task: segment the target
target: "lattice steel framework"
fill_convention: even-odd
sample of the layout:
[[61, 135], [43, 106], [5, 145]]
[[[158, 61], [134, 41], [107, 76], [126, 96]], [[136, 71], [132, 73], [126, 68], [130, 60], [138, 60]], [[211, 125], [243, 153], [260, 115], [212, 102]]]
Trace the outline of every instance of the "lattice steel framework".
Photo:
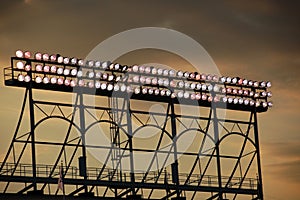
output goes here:
[[[130, 98], [130, 95], [110, 96], [94, 96], [95, 104], [91, 104], [85, 101], [85, 96], [92, 96], [83, 90], [74, 90], [72, 95], [73, 103], [69, 100], [47, 101], [39, 98], [39, 92], [35, 89], [44, 89], [31, 82], [25, 84], [18, 81], [13, 75], [12, 67], [5, 70], [5, 85], [10, 86], [20, 86], [26, 88], [20, 115], [12, 141], [0, 169], [0, 187], [2, 193], [16, 192], [21, 194], [29, 192], [52, 195], [57, 195], [62, 193], [57, 187], [59, 175], [60, 162], [63, 161], [63, 179], [66, 196], [85, 195], [120, 198], [173, 199], [263, 199], [262, 179], [259, 146], [257, 113], [258, 109], [254, 107], [246, 111], [228, 110], [226, 117], [218, 115], [218, 106], [214, 103], [198, 107], [200, 115], [188, 114], [183, 110], [196, 109], [192, 106], [179, 104], [172, 99], [165, 101], [156, 101], [160, 109], [156, 111], [149, 111], [152, 102], [148, 99]], [[109, 143], [99, 145], [97, 142], [86, 141], [90, 134], [95, 134], [95, 127], [100, 128], [104, 136], [108, 137]], [[187, 148], [182, 150], [181, 143], [185, 144], [186, 135], [190, 135], [193, 140], [187, 142]], [[60, 129], [62, 121], [66, 130], [58, 133], [52, 133]], [[151, 137], [145, 138], [137, 136], [150, 133]], [[147, 160], [143, 160], [143, 155], [149, 156]], [[58, 90], [49, 86], [47, 90]], [[99, 154], [103, 160], [95, 159]]]

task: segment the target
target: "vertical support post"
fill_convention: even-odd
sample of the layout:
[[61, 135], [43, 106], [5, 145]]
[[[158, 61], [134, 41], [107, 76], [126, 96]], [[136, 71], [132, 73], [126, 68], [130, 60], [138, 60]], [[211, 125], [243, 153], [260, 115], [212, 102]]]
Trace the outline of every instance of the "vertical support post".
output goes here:
[[261, 166], [260, 153], [259, 138], [258, 131], [257, 114], [256, 110], [255, 109], [253, 114], [254, 116], [254, 133], [256, 149], [257, 155], [258, 179], [257, 189], [258, 191], [258, 199], [263, 200], [263, 192], [262, 177]]
[[176, 119], [174, 103], [172, 102], [170, 103], [171, 111], [171, 124], [172, 136], [174, 148], [174, 163], [170, 166], [172, 166], [172, 180], [176, 185], [176, 195], [179, 200], [180, 194], [180, 192], [178, 188], [179, 184], [178, 169], [178, 164], [177, 147], [177, 136]]
[[130, 155], [130, 178], [132, 186], [131, 189], [133, 197], [134, 196], [136, 195], [135, 186], [134, 187], [135, 182], [134, 165], [133, 151], [132, 136], [133, 138], [132, 127], [131, 115], [130, 104], [130, 98], [128, 97], [126, 98], [127, 104], [127, 110], [126, 114], [127, 118], [127, 126], [128, 136], [128, 140]]
[[218, 199], [221, 200], [223, 199], [222, 194], [221, 187], [222, 189], [222, 182], [221, 165], [220, 157], [219, 144], [219, 137], [218, 120], [216, 104], [213, 102], [212, 101], [211, 105], [213, 113], [213, 118], [214, 136], [214, 140], [216, 147], [216, 156], [217, 166], [218, 182], [219, 192], [218, 197], [219, 195]]
[[88, 193], [87, 182], [86, 164], [86, 149], [85, 132], [85, 119], [84, 106], [83, 95], [82, 93], [80, 94], [76, 94], [79, 95], [80, 104], [79, 106], [80, 124], [80, 128], [82, 144], [82, 159], [84, 160], [83, 163], [82, 170], [83, 170], [82, 174], [84, 178], [84, 182], [83, 183], [84, 185], [84, 189], [86, 194]]

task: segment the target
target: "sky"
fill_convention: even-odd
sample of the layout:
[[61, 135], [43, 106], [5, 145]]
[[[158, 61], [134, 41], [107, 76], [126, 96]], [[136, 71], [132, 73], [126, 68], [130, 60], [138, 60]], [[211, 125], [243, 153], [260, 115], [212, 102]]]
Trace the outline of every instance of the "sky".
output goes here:
[[[5, 155], [17, 122], [18, 115], [24, 90], [19, 88], [5, 87], [3, 81], [3, 68], [10, 66], [10, 57], [14, 55], [16, 49], [25, 49], [34, 52], [39, 51], [81, 57], [85, 57], [96, 45], [109, 37], [126, 30], [142, 27], [160, 27], [172, 29], [188, 35], [202, 45], [210, 55], [223, 75], [248, 77], [257, 80], [270, 80], [273, 84], [272, 88], [274, 107], [267, 112], [259, 115], [259, 128], [264, 188], [266, 199], [297, 199], [300, 194], [300, 136], [299, 131], [300, 107], [298, 103], [300, 99], [298, 74], [300, 73], [300, 15], [298, 11], [300, 5], [298, 1], [255, 0], [250, 2], [234, 0], [226, 1], [182, 1], [174, 0], [156, 1], [137, 1], [133, 0], [125, 1], [105, 1], [55, 0], [51, 1], [35, 0], [14, 0], [8, 1], [0, 0], [0, 93], [1, 97], [0, 104], [0, 159]], [[162, 54], [144, 51], [140, 54], [175, 66], [168, 54]]]

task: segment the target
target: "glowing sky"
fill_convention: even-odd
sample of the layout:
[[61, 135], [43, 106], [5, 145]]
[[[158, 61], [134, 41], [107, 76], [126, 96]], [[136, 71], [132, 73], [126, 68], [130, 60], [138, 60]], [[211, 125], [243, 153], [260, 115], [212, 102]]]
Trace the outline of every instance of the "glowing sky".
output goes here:
[[[76, 0], [72, 1], [13, 0], [9, 1], [0, 1], [0, 63], [1, 69], [0, 80], [0, 94], [1, 98], [0, 111], [0, 156], [1, 160], [6, 152], [15, 127], [23, 93], [22, 89], [3, 87], [3, 67], [9, 66], [11, 57], [16, 49], [27, 49], [33, 52], [38, 51], [56, 53], [73, 56], [84, 57], [100, 42], [113, 35], [128, 29], [143, 27], [164, 27], [179, 31], [191, 37], [203, 45], [215, 62], [223, 75], [248, 77], [257, 80], [271, 80], [273, 84], [272, 90], [273, 94], [274, 108], [259, 116], [259, 125], [261, 142], [263, 179], [266, 199], [295, 199], [299, 197], [300, 175], [300, 125], [299, 103], [300, 99], [298, 74], [300, 74], [300, 16], [299, 11], [300, 3], [295, 1], [286, 2], [282, 1], [238, 1], [215, 2], [185, 1], [84, 1]], [[156, 57], [165, 61], [169, 58], [154, 54], [152, 58]], [[166, 61], [171, 65], [179, 64]]]

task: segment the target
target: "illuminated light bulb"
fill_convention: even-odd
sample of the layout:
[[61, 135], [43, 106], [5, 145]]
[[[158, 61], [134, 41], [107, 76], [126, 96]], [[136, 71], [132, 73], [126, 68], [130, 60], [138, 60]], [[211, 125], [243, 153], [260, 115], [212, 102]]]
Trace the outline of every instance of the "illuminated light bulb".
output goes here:
[[115, 78], [116, 77], [112, 74], [111, 73], [108, 77], [108, 81], [113, 81]]
[[271, 92], [267, 92], [267, 97], [272, 97], [272, 93]]
[[199, 83], [197, 83], [196, 88], [198, 90], [200, 90], [202, 87], [203, 86]]
[[191, 83], [190, 86], [190, 87], [193, 91], [196, 87], [196, 84], [195, 83]]
[[183, 81], [179, 81], [177, 84], [179, 88], [183, 88], [184, 86], [184, 82]]
[[109, 66], [110, 71], [111, 70], [114, 70], [114, 64], [112, 62]]
[[196, 99], [196, 94], [194, 93], [193, 92], [190, 96], [191, 99], [194, 100]]
[[250, 91], [249, 94], [250, 97], [254, 96], [254, 92], [252, 91]]
[[215, 74], [212, 78], [212, 79], [214, 82], [218, 82], [218, 78]]
[[244, 79], [243, 81], [243, 85], [247, 85], [248, 84], [248, 80]]
[[49, 55], [45, 53], [45, 54], [42, 55], [42, 59], [45, 61], [48, 61], [49, 59]]
[[176, 82], [172, 80], [173, 81], [170, 81], [169, 85], [172, 87], [176, 87]]
[[160, 93], [161, 96], [165, 96], [166, 91], [165, 90], [161, 90]]
[[124, 85], [121, 85], [121, 88], [120, 88], [122, 92], [125, 92], [127, 88], [126, 85], [122, 84]]
[[226, 88], [221, 87], [221, 93], [224, 93], [225, 94], [227, 90], [226, 89]]
[[254, 106], [255, 105], [255, 101], [254, 100], [250, 100], [250, 106]]
[[160, 90], [159, 89], [155, 89], [154, 92], [155, 95], [159, 95], [160, 94]]
[[66, 76], [68, 76], [70, 74], [70, 70], [68, 69], [64, 69], [63, 75], [64, 74]]
[[69, 64], [70, 60], [68, 57], [65, 57], [63, 60], [64, 65], [65, 64]]
[[21, 58], [23, 58], [23, 51], [19, 50], [18, 49], [15, 53], [16, 57]]
[[146, 83], [147, 84], [151, 84], [151, 78], [149, 77], [147, 77], [145, 81]]
[[53, 54], [53, 55], [50, 56], [50, 61], [55, 62], [57, 58], [57, 56]]
[[118, 63], [114, 65], [114, 69], [117, 70], [121, 69], [120, 68], [120, 65]]
[[31, 70], [31, 66], [29, 65], [25, 65], [25, 71], [30, 71]]
[[128, 94], [129, 93], [132, 93], [133, 91], [131, 86], [127, 86], [126, 90]]
[[40, 76], [36, 76], [35, 79], [36, 84], [37, 83], [41, 83], [42, 82], [42, 78]]
[[154, 92], [155, 91], [151, 88], [148, 89], [148, 94], [152, 95]]
[[159, 68], [157, 71], [157, 73], [158, 75], [162, 75], [163, 73], [163, 69]]
[[126, 65], [122, 67], [122, 71], [125, 72], [125, 71], [129, 71], [128, 65], [127, 67]]
[[79, 66], [83, 66], [84, 64], [84, 62], [81, 58], [79, 61], [78, 59], [78, 64]]
[[242, 95], [243, 94], [243, 90], [241, 89], [239, 89], [238, 92], [239, 95]]
[[228, 99], [226, 99], [228, 98], [224, 96], [222, 99], [222, 100], [224, 103], [227, 102]]
[[57, 78], [55, 77], [51, 77], [50, 82], [51, 80], [51, 84], [56, 84], [57, 82]]
[[157, 78], [153, 78], [152, 80], [152, 84], [155, 85], [157, 85], [158, 81], [157, 82]]
[[259, 93], [255, 93], [254, 96], [254, 98], [257, 98], [261, 95]]
[[201, 88], [203, 92], [204, 91], [207, 89], [207, 85], [206, 84], [202, 84]]
[[184, 72], [184, 75], [182, 75], [186, 78], [189, 78], [189, 72], [185, 71], [187, 72]]
[[201, 75], [200, 74], [196, 74], [195, 78], [196, 80], [200, 80], [201, 79]]
[[24, 55], [24, 59], [25, 58], [29, 59], [31, 57], [31, 53], [29, 51], [25, 51]]
[[95, 63], [94, 64], [96, 68], [102, 67], [101, 66], [101, 62], [99, 61], [95, 61]]
[[262, 93], [261, 91], [261, 96], [264, 97], [268, 96], [267, 95], [267, 94], [264, 90]]
[[64, 83], [66, 86], [70, 86], [70, 80], [69, 79], [65, 79]]
[[184, 94], [183, 91], [179, 91], [177, 94], [177, 95], [179, 98], [183, 98]]
[[143, 88], [142, 91], [143, 94], [147, 94], [148, 91], [147, 88]]
[[150, 68], [149, 66], [145, 68], [145, 73], [149, 74], [150, 72], [151, 74], [151, 66]]
[[100, 81], [96, 81], [95, 84], [95, 88], [99, 89], [101, 86], [101, 85]]
[[250, 102], [249, 99], [245, 99], [244, 101], [244, 105], [249, 105]]
[[233, 94], [237, 94], [238, 90], [237, 92], [237, 89], [233, 89], [232, 92]]
[[234, 98], [233, 101], [234, 104], [236, 104], [240, 101], [239, 100], [238, 98]]
[[177, 74], [178, 77], [183, 77], [183, 72], [182, 71], [178, 71]]
[[50, 68], [51, 73], [56, 73], [57, 69], [56, 66], [51, 66], [51, 70]]
[[266, 87], [266, 82], [262, 81], [261, 83], [260, 81], [260, 87]]
[[71, 80], [70, 85], [71, 87], [75, 87], [76, 85], [76, 80]]
[[145, 67], [144, 66], [140, 66], [139, 68], [139, 72], [144, 73], [145, 69]]
[[220, 80], [223, 84], [224, 83], [226, 82], [226, 77], [221, 77]]
[[166, 78], [163, 82], [163, 84], [165, 87], [169, 86], [169, 80], [167, 79]]
[[95, 74], [94, 73], [93, 71], [89, 71], [91, 72], [87, 72], [88, 78], [93, 78]]
[[175, 70], [169, 70], [169, 75], [172, 77], [174, 77], [176, 73]]
[[102, 76], [102, 79], [106, 80], [108, 78], [108, 74], [106, 73], [105, 72]]
[[210, 102], [212, 102], [213, 98], [212, 96], [208, 96], [207, 100]]
[[81, 70], [77, 72], [77, 77], [82, 77], [83, 76], [83, 72]]
[[94, 61], [90, 60], [91, 61], [87, 61], [87, 66], [89, 67], [93, 67], [94, 65]]
[[42, 66], [38, 64], [38, 65], [35, 66], [35, 70], [38, 72], [39, 72], [43, 71], [43, 67]]
[[63, 70], [64, 72], [63, 68], [58, 68], [57, 70], [57, 74], [60, 74], [58, 75], [63, 74]]
[[71, 72], [70, 72], [72, 76], [76, 76], [77, 74], [77, 69], [72, 69]]
[[59, 63], [63, 63], [64, 58], [62, 56], [58, 56], [57, 59], [58, 64]]
[[258, 87], [259, 85], [259, 81], [258, 83], [257, 81], [253, 83], [253, 85], [254, 87]]
[[210, 84], [209, 84], [207, 89], [209, 90], [207, 91], [212, 91], [213, 90], [213, 86]]
[[74, 65], [77, 63], [77, 58], [73, 57], [72, 59], [71, 57], [70, 63]]
[[207, 100], [207, 95], [206, 94], [202, 94], [202, 98], [201, 96], [202, 100], [206, 101], [204, 100]]
[[195, 73], [190, 73], [189, 76], [190, 79], [194, 79], [195, 77]]
[[153, 66], [151, 73], [154, 75], [158, 74], [157, 73], [157, 69], [154, 67]]
[[50, 82], [49, 78], [45, 76], [43, 79], [43, 82], [44, 84], [48, 84]]
[[268, 105], [268, 103], [267, 102], [263, 102], [262, 105], [265, 109]]
[[227, 83], [231, 83], [231, 77], [227, 77], [226, 80]]
[[238, 80], [236, 77], [234, 78], [230, 81], [234, 84], [235, 84], [239, 81]]
[[29, 82], [31, 79], [29, 75], [26, 75], [24, 78], [25, 83], [26, 82]]
[[200, 100], [201, 98], [201, 94], [200, 93], [196, 93], [196, 100]]
[[133, 77], [133, 82], [138, 83], [139, 81], [139, 75], [137, 75]]
[[132, 68], [133, 73], [134, 72], [138, 72], [139, 68], [137, 65], [134, 65]]
[[171, 91], [170, 90], [166, 90], [166, 96], [170, 96], [171, 95]]
[[219, 102], [220, 100], [221, 99], [217, 96], [214, 97], [214, 102]]
[[184, 85], [184, 86], [187, 90], [190, 86], [190, 83], [189, 82], [185, 82]]
[[159, 78], [158, 81], [158, 85], [163, 85], [164, 81], [164, 79]]
[[258, 101], [256, 101], [255, 106], [258, 107], [260, 106], [260, 102]]
[[20, 74], [18, 76], [18, 81], [24, 81], [25, 79], [24, 75]]
[[208, 74], [206, 78], [207, 80], [211, 81], [212, 79], [212, 75]]
[[169, 71], [170, 70], [167, 69], [163, 70], [163, 74], [164, 76], [168, 76], [169, 75]]
[[186, 99], [190, 97], [190, 96], [189, 92], [184, 92], [184, 98], [186, 98]]
[[273, 107], [273, 102], [269, 101], [271, 102], [267, 102], [268, 106], [269, 107]]
[[57, 84], [60, 85], [62, 85], [64, 83], [64, 79], [62, 78], [58, 78], [57, 80]]
[[228, 103], [232, 103], [233, 102], [233, 98], [231, 97], [230, 97], [227, 99]]
[[239, 98], [238, 102], [239, 104], [243, 104], [244, 102], [243, 98]]
[[42, 54], [40, 53], [36, 53], [35, 56], [36, 61], [37, 60], [41, 60], [42, 58]]
[[85, 81], [83, 80], [79, 80], [78, 83], [79, 86], [81, 87], [85, 86]]
[[47, 65], [46, 64], [43, 68], [43, 71], [47, 73], [50, 72], [50, 67]]
[[108, 84], [107, 89], [108, 91], [112, 91], [114, 87], [113, 84]]
[[214, 92], [219, 92], [220, 90], [219, 86], [217, 85], [215, 85], [213, 89]]
[[120, 90], [120, 86], [117, 84], [115, 85], [114, 86], [114, 91], [119, 91]]
[[243, 93], [243, 95], [248, 96], [249, 94], [249, 90], [244, 90]]
[[243, 84], [243, 79], [240, 78], [238, 81], [238, 84], [241, 85]]
[[140, 79], [140, 83], [143, 84], [145, 83], [146, 79], [146, 77], [145, 76], [141, 76]]
[[269, 81], [266, 83], [266, 87], [269, 88], [272, 86], [271, 82]]
[[24, 63], [20, 61], [19, 61], [16, 63], [17, 69], [24, 69]]
[[253, 81], [249, 80], [248, 83], [249, 86], [253, 86]]
[[171, 95], [171, 99], [172, 97], [173, 99], [176, 98], [177, 94], [176, 96], [176, 93], [172, 93]]
[[226, 88], [226, 92], [229, 94], [232, 93], [232, 88]]

